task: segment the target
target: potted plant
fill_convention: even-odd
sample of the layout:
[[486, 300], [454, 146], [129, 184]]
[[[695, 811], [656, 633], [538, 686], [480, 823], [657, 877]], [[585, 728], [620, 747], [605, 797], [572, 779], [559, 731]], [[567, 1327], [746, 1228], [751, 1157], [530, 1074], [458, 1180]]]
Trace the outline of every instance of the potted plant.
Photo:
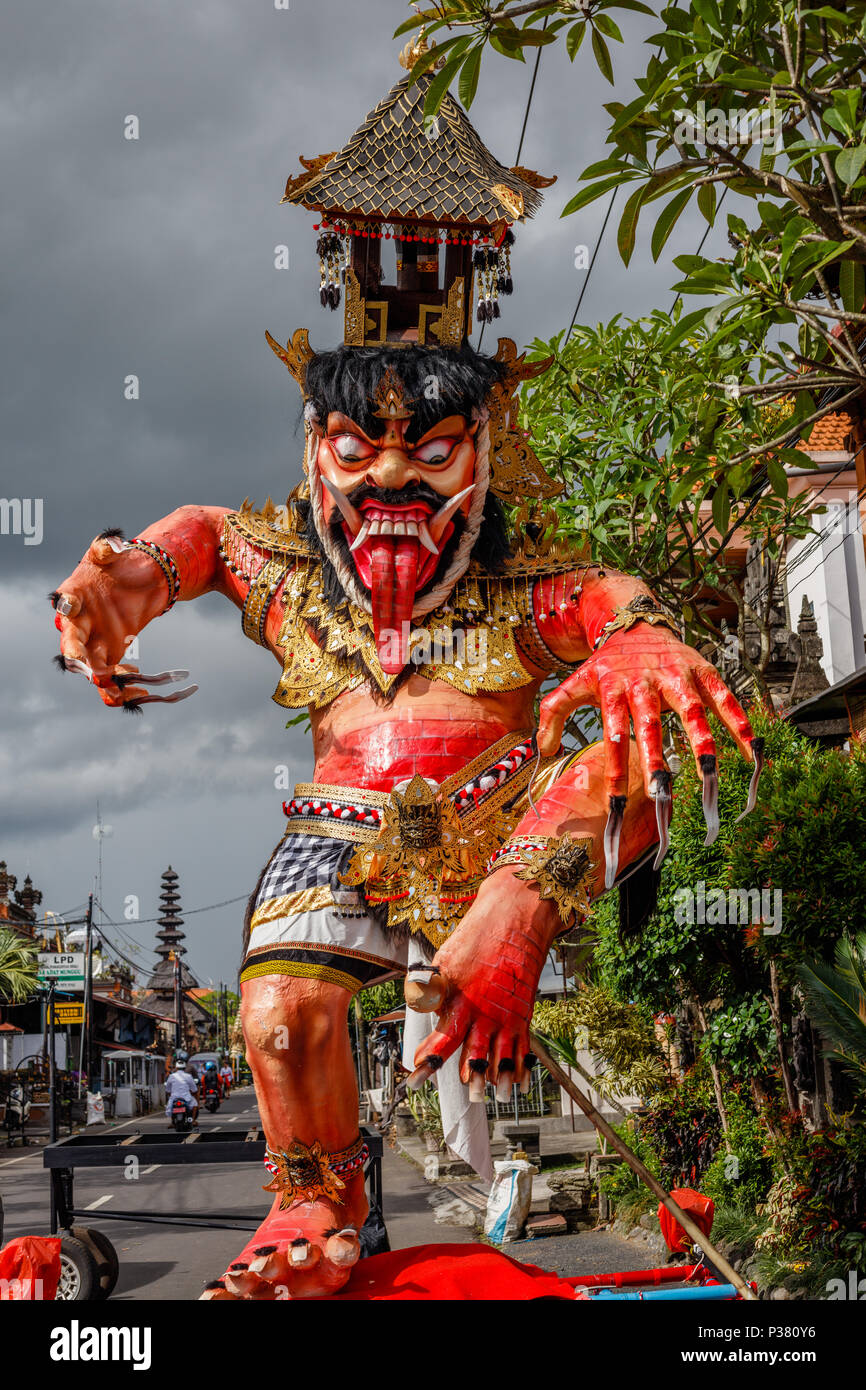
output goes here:
[[406, 1101], [414, 1119], [417, 1134], [424, 1139], [428, 1152], [437, 1153], [443, 1147], [444, 1137], [441, 1114], [441, 1104], [437, 1087], [429, 1080], [416, 1092], [407, 1092]]

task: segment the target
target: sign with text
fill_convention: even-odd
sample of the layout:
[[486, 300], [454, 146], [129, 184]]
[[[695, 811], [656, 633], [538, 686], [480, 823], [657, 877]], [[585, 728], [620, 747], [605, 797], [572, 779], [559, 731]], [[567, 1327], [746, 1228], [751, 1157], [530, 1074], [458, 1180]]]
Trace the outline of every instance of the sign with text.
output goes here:
[[52, 1008], [54, 1026], [84, 1025], [84, 1003], [73, 1001], [55, 1001]]
[[69, 988], [83, 987], [85, 974], [85, 953], [64, 953], [38, 952], [38, 976], [40, 984], [49, 984], [52, 980]]

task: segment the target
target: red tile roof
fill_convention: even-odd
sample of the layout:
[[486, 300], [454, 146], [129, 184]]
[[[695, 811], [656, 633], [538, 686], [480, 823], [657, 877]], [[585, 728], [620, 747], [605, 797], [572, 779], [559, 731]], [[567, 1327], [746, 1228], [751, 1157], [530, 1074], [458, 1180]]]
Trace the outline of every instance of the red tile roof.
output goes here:
[[819, 451], [842, 451], [849, 447], [849, 438], [852, 427], [852, 418], [848, 412], [843, 411], [828, 414], [814, 424], [808, 441], [799, 440], [797, 447], [808, 452]]

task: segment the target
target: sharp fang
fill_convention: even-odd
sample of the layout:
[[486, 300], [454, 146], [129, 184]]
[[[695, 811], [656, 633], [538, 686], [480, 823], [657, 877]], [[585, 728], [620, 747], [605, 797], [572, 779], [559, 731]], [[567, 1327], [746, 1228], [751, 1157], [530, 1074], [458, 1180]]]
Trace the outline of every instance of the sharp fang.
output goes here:
[[379, 528], [379, 534], [384, 535], [390, 535], [394, 534], [394, 523], [386, 518], [381, 521]]
[[361, 546], [367, 538], [375, 524], [370, 522], [364, 522], [360, 531], [350, 547], [350, 551], [353, 552]]
[[439, 552], [438, 548], [433, 540], [425, 521], [418, 522], [418, 534], [421, 545], [425, 548], [432, 554], [438, 556]]
[[447, 502], [443, 506], [430, 520], [429, 527], [432, 538], [438, 545], [447, 524], [463, 502], [474, 490], [474, 483], [459, 493]]
[[323, 474], [321, 474], [322, 481], [345, 520], [354, 535], [358, 534], [363, 523], [363, 517], [351, 503], [344, 493]]

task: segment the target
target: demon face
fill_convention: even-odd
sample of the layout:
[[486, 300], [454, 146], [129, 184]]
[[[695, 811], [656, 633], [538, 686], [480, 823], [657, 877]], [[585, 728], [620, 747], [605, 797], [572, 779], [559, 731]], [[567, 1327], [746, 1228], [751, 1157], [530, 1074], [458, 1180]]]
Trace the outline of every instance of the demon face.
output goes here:
[[[411, 620], [439, 605], [467, 566], [480, 529], [488, 478], [477, 475], [479, 439], [486, 428], [482, 397], [491, 377], [486, 372], [471, 393], [443, 390], [436, 372], [419, 373], [419, 366], [435, 367], [441, 354], [430, 354], [426, 363], [416, 355], [393, 364], [386, 359], [399, 355], [392, 351], [379, 365], [373, 390], [360, 402], [345, 399], [349, 392], [331, 392], [326, 413], [317, 407], [311, 421], [317, 438], [310, 494], [321, 502], [312, 512], [322, 546], [352, 598], [354, 589], [372, 614], [378, 653], [385, 672], [398, 673], [408, 663]], [[408, 363], [415, 379], [407, 383], [400, 369]], [[420, 385], [423, 392], [421, 409], [411, 389]]]

